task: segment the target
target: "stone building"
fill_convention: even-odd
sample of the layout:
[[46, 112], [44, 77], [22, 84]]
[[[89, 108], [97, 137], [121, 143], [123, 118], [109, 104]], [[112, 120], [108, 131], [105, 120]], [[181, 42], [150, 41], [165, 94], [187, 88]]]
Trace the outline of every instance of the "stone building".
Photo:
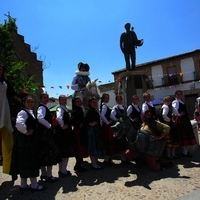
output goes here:
[[17, 33], [15, 33], [14, 35], [13, 33], [13, 38], [15, 53], [15, 60], [18, 61], [26, 62], [28, 63], [28, 67], [25, 70], [24, 75], [29, 77], [30, 76], [34, 76], [35, 81], [39, 83], [40, 88], [39, 89], [33, 96], [35, 103], [36, 106], [39, 102], [39, 96], [42, 91], [43, 83], [43, 62], [37, 59], [37, 55], [36, 53], [31, 51], [31, 46], [25, 42], [24, 38], [25, 37]]

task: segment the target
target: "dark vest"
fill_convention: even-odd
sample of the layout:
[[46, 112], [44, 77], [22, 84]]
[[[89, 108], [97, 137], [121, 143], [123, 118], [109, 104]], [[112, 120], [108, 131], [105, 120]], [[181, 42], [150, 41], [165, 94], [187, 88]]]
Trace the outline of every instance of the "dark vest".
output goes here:
[[36, 129], [36, 122], [37, 122], [35, 118], [27, 111], [24, 109], [23, 110], [27, 113], [28, 117], [25, 123], [27, 127], [27, 130], [32, 129], [33, 129], [35, 133]]
[[[108, 121], [110, 120], [110, 116], [111, 110], [106, 104], [102, 104], [105, 105], [107, 108], [107, 112], [106, 110], [105, 116]], [[102, 108], [100, 111], [101, 113]]]
[[185, 111], [186, 116], [188, 114], [186, 108], [185, 104], [183, 104], [179, 102], [179, 107], [178, 111], [179, 113], [183, 111], [184, 113]]
[[152, 114], [153, 115], [155, 119], [157, 119], [156, 112], [156, 111], [155, 107], [153, 107], [146, 103], [148, 107], [149, 110], [151, 110]]
[[118, 113], [116, 110], [117, 114], [114, 116], [118, 119], [122, 116], [119, 116], [123, 114], [124, 110], [125, 109], [121, 109], [118, 107], [114, 108], [117, 109], [119, 111], [120, 115]]
[[142, 123], [141, 114], [141, 109], [138, 107], [140, 111], [139, 113], [133, 105], [131, 105], [132, 107], [132, 111], [130, 115], [133, 120], [136, 116], [139, 120], [138, 123]]
[[70, 125], [70, 118], [69, 114], [65, 109], [64, 111], [63, 118], [64, 124], [66, 124]]
[[[165, 122], [165, 121], [162, 115], [163, 111], [163, 108], [161, 108], [160, 113], [159, 121], [163, 123]], [[171, 106], [167, 106], [169, 107], [169, 111], [167, 115], [168, 118], [171, 119], [172, 119], [172, 107]]]
[[39, 107], [42, 106], [46, 109], [46, 113], [44, 119], [47, 120], [51, 125], [52, 123], [52, 116], [50, 111], [45, 105], [41, 104], [40, 103]]

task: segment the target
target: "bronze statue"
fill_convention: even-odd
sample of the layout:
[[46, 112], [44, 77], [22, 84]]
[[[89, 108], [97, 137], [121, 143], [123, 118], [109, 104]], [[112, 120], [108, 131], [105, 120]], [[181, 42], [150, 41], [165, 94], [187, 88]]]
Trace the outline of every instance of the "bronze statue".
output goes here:
[[[126, 23], [124, 26], [126, 30], [126, 32], [122, 33], [120, 37], [120, 47], [122, 52], [123, 52], [126, 64], [127, 71], [128, 70], [134, 70], [135, 68], [136, 59], [136, 55], [135, 48], [138, 46], [142, 46], [143, 44], [143, 38], [142, 40], [138, 40], [137, 36], [133, 29], [135, 29], [132, 27], [131, 29], [131, 25], [130, 23]], [[131, 64], [130, 62], [131, 59]]]

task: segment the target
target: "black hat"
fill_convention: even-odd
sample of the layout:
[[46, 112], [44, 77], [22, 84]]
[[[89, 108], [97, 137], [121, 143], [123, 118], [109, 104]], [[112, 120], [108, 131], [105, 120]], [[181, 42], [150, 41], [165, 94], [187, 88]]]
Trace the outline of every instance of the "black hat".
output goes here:
[[81, 62], [77, 64], [79, 65], [78, 66], [79, 72], [81, 68], [84, 67], [86, 68], [86, 71], [89, 71], [90, 69], [89, 65], [86, 63], [85, 64]]

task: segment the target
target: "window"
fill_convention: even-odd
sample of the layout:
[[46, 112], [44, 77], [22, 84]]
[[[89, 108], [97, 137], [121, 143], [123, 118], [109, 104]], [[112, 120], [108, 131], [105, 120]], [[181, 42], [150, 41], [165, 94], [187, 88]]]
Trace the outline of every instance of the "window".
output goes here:
[[167, 69], [168, 77], [167, 75], [168, 79], [168, 85], [174, 85], [179, 84], [178, 76], [176, 66], [171, 66], [173, 67], [168, 67]]

